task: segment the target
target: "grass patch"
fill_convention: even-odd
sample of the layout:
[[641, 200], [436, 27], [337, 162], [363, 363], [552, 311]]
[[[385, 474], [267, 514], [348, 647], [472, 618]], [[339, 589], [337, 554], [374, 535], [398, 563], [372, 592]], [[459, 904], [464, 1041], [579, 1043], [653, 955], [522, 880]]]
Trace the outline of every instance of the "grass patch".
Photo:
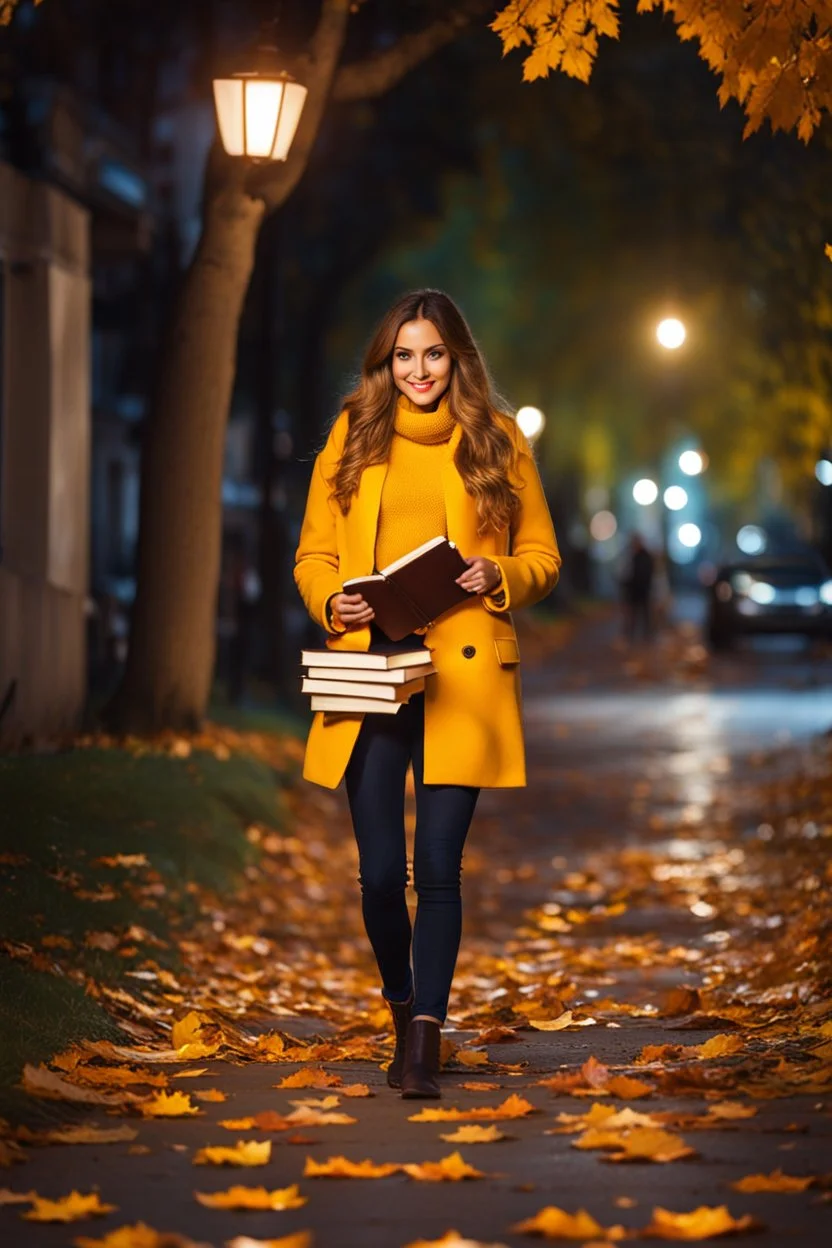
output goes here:
[[[56, 753], [0, 758], [0, 1110], [26, 1061], [38, 1062], [77, 1039], [118, 1035], [116, 1025], [84, 988], [89, 979], [134, 990], [136, 981], [124, 975], [149, 959], [176, 972], [179, 962], [176, 934], [185, 931], [198, 910], [192, 886], [220, 895], [234, 891], [246, 866], [256, 860], [258, 852], [245, 835], [252, 822], [281, 829], [286, 819], [280, 795], [295, 765], [270, 764], [261, 754], [232, 751], [222, 759], [206, 748], [184, 757], [114, 748], [78, 748]], [[151, 866], [105, 865], [98, 858], [143, 854]], [[89, 933], [117, 933], [122, 939], [118, 950], [96, 947]], [[135, 951], [123, 957], [125, 943]], [[123, 940], [131, 928], [137, 935]]]

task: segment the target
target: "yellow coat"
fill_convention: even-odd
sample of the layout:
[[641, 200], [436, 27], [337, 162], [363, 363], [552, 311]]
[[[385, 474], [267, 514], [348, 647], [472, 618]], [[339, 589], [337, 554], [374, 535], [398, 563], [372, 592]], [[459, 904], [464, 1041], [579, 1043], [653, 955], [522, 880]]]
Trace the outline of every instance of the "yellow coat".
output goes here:
[[[504, 422], [518, 450], [515, 479], [521, 503], [510, 531], [477, 535], [477, 508], [452, 460], [462, 431], [457, 424], [445, 449], [442, 476], [448, 536], [466, 557], [487, 556], [501, 567], [506, 598], [500, 610], [485, 596], [475, 595], [443, 615], [424, 636], [437, 672], [426, 679], [424, 782], [496, 788], [526, 785], [518, 646], [510, 610], [528, 606], [545, 597], [556, 584], [561, 560], [546, 500], [528, 442], [511, 418], [496, 417]], [[387, 464], [366, 467], [347, 516], [329, 496], [329, 485], [345, 443], [348, 415], [341, 413], [315, 463], [296, 557], [295, 580], [311, 617], [326, 630], [325, 607], [330, 595], [341, 591], [343, 581], [373, 570], [379, 508]], [[364, 716], [334, 717], [316, 713], [308, 738], [303, 777], [327, 788], [336, 788], [342, 779]], [[367, 651], [371, 640], [368, 626], [328, 636], [326, 645], [337, 652]]]

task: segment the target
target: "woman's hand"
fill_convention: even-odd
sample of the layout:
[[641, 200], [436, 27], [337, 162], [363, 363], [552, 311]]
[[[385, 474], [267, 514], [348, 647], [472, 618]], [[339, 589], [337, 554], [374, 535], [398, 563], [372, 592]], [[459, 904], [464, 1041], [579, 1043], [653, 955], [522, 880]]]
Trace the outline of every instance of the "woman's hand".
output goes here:
[[480, 595], [489, 593], [497, 587], [501, 580], [501, 572], [498, 566], [494, 561], [484, 557], [465, 558], [469, 568], [455, 580], [464, 589]]
[[333, 596], [330, 602], [330, 608], [333, 615], [347, 628], [364, 626], [374, 618], [374, 613], [361, 594], [351, 594], [341, 593]]

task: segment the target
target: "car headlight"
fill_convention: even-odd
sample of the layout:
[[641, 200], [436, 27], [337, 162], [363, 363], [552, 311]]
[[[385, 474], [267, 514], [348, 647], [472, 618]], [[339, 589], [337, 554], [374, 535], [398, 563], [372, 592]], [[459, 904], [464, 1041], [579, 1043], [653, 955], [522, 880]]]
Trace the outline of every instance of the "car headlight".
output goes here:
[[832, 606], [832, 580], [829, 580], [821, 585], [818, 594], [820, 601], [826, 605]]
[[745, 572], [736, 572], [731, 577], [731, 584], [735, 592], [740, 595], [748, 593], [753, 583], [753, 579], [749, 573]]
[[766, 605], [773, 602], [776, 596], [774, 587], [766, 582], [758, 581], [754, 581], [748, 590], [748, 596], [755, 602], [762, 605]]

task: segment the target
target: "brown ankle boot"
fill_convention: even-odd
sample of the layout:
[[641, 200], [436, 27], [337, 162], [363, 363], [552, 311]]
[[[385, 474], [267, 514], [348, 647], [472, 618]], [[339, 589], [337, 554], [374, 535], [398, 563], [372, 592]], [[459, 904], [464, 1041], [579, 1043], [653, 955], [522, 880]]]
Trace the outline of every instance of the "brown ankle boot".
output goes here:
[[395, 1002], [384, 998], [391, 1012], [395, 1037], [395, 1048], [393, 1057], [387, 1069], [387, 1084], [393, 1088], [400, 1088], [405, 1057], [405, 1050], [407, 1029], [411, 1019], [413, 996], [412, 992], [406, 1002]]
[[441, 1093], [437, 1079], [440, 1065], [440, 1044], [441, 1028], [438, 1023], [427, 1019], [411, 1020], [407, 1030], [405, 1055], [401, 1086], [403, 1098], [409, 1099], [422, 1098], [439, 1098]]

